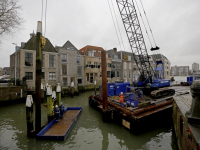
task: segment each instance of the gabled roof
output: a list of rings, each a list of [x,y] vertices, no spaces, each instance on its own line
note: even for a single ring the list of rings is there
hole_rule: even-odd
[[[23,48],[23,49],[30,50],[36,50],[36,36],[34,36],[30,38],[28,42],[27,42]],[[46,38],[46,43],[44,47],[44,50],[41,51],[52,52],[53,52],[57,53],[56,49],[54,47],[51,42],[50,42],[48,38]]]
[[[77,51],[77,54],[80,54],[81,56],[81,54],[75,46],[68,40],[62,47],[62,48],[67,50],[68,49],[72,50]]]
[[[98,51],[102,51],[100,52],[105,51],[102,47],[93,46],[89,45],[88,45],[84,47],[79,50],[79,52],[83,55],[89,56],[88,55],[88,51],[91,51],[96,50],[96,52],[94,52],[94,57],[101,57],[101,53]],[[108,57],[111,58],[111,57],[108,53]]]

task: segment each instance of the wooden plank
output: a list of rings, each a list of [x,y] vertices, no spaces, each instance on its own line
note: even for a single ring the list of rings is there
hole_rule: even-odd
[[[64,114],[63,119],[58,120],[60,121],[57,125],[56,123],[45,133],[43,134],[46,136],[64,136],[67,131],[80,111],[81,110],[69,110]]]

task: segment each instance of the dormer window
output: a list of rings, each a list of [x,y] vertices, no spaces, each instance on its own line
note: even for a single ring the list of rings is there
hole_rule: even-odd
[[[88,56],[90,56],[94,57],[94,52],[90,51],[88,52]]]

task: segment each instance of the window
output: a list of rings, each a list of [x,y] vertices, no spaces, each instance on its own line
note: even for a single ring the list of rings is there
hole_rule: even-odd
[[[82,79],[78,79],[78,84],[82,84]]]
[[[49,80],[55,80],[56,78],[56,76],[55,72],[49,72]]]
[[[107,63],[107,67],[110,68],[111,68],[111,63]]]
[[[131,77],[131,71],[129,71],[129,80]]]
[[[33,80],[33,72],[25,72],[25,76],[27,80]]]
[[[80,58],[81,57],[77,56],[77,64],[81,63],[80,62]]]
[[[117,69],[121,69],[121,67],[120,63],[117,63]]]
[[[89,73],[86,73],[86,81],[89,81]]]
[[[41,79],[45,79],[45,72],[42,72],[41,75]]]
[[[107,78],[111,78],[111,71],[107,71]]]
[[[67,80],[67,78],[63,78],[63,86],[67,86],[68,85]]]
[[[118,56],[116,55],[114,55],[114,59],[118,59]]]
[[[90,56],[94,57],[94,52],[90,51],[88,52],[88,56]]]
[[[97,81],[97,73],[95,73],[95,81]]]
[[[127,69],[127,64],[128,63],[124,62],[124,69]]]
[[[62,65],[62,75],[67,75],[67,65]]]
[[[112,68],[116,68],[116,64],[114,64],[113,63]]]
[[[67,62],[67,55],[66,54],[62,54],[61,56],[62,60],[62,62]]]
[[[96,50],[93,50],[93,52],[96,52]]]
[[[80,66],[77,67],[77,72],[78,76],[82,76],[82,67]]]
[[[120,77],[119,71],[117,71],[117,76],[115,77]]]
[[[129,69],[132,69],[131,65],[132,66],[130,61],[129,63]]]
[[[42,67],[45,67],[45,54],[42,54]]]
[[[98,62],[94,62],[94,68],[98,68]]]
[[[124,78],[127,78],[127,71],[124,71]]]
[[[25,66],[33,66],[33,53],[25,53]]]
[[[128,56],[128,61],[131,61],[131,56]]]
[[[115,71],[111,71],[111,78],[114,78],[115,76]]]
[[[91,67],[91,61],[87,61],[87,67]]]
[[[100,53],[101,53],[101,51],[97,51]]]
[[[55,55],[49,55],[49,67],[55,67],[56,60],[55,59]]]
[[[90,83],[93,83],[93,73],[90,73]]]

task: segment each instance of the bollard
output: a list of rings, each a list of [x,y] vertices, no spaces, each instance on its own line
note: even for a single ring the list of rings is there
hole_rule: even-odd
[[[56,95],[57,98],[57,105],[60,106],[61,100],[61,88],[60,83],[57,83],[56,92],[57,97]]]
[[[186,114],[188,119],[188,123],[197,124],[195,125],[200,125],[200,111],[199,113],[200,107],[200,80],[195,80],[197,81],[194,81],[190,88],[190,89],[192,96],[192,102],[191,106],[190,111],[187,111]]]
[[[52,93],[52,111],[54,109],[57,102],[56,96],[56,92],[54,90]]]
[[[44,87],[42,83],[41,84],[41,96],[42,102],[44,99]]]
[[[26,104],[26,115],[27,129],[27,136],[30,137],[33,135],[30,133],[34,133],[32,132],[33,130],[33,100],[32,95],[27,95]]]
[[[46,90],[47,102],[47,109],[48,123],[49,123],[53,120],[52,109],[52,89],[50,85],[46,87],[48,88]]]

